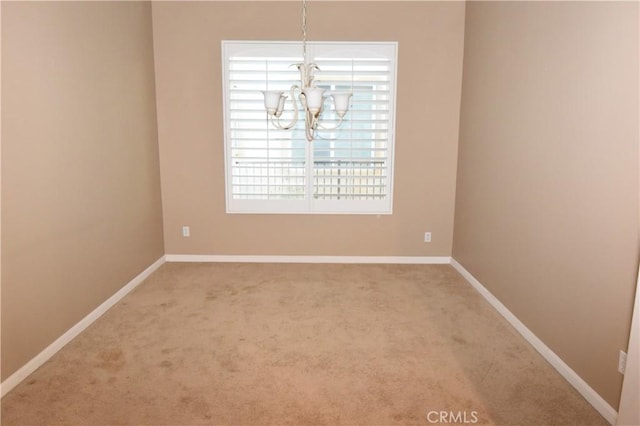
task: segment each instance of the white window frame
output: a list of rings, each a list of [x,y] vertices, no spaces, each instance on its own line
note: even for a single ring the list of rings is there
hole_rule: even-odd
[[[256,56],[274,56],[301,57],[302,47],[300,42],[231,41],[223,40],[222,47],[224,138],[226,213],[276,214],[393,214],[393,196],[395,136],[395,115],[397,71],[397,42],[307,42],[308,61],[313,62],[315,56],[348,58],[372,57],[384,58],[390,60],[388,114],[388,127],[386,140],[385,187],[385,199],[356,200],[352,199],[317,199],[313,194],[314,176],[313,147],[307,144],[305,158],[306,169],[304,199],[293,200],[279,199],[238,199],[233,197],[232,190],[233,179],[230,104],[229,60],[233,55]],[[316,83],[321,84],[322,70],[316,73]],[[345,122],[349,122],[350,112],[345,116]],[[292,108],[288,100],[285,109]],[[298,121],[305,119],[302,113]],[[257,90],[256,95],[263,96]],[[290,63],[302,62],[294,60]]]

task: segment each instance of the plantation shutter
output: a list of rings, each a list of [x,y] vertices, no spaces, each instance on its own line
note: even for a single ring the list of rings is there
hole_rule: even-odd
[[[293,115],[290,89],[292,85],[300,85],[299,73],[294,64],[302,62],[300,43],[227,42],[223,43],[225,105],[225,137],[227,188],[227,212],[247,213],[390,213],[392,204],[393,131],[396,43],[308,43],[309,61],[317,64],[320,69],[315,75],[315,84],[327,91],[349,91],[353,93],[349,110],[341,126],[335,130],[318,129],[315,140],[309,143],[305,138],[303,110],[298,110],[298,123],[293,130],[279,130],[269,122],[264,107],[262,90],[281,90],[289,96],[280,122],[289,123]],[[321,122],[331,129],[338,121],[331,100],[326,100]]]

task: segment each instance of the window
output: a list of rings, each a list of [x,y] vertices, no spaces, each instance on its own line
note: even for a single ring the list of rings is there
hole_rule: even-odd
[[[225,129],[226,201],[228,213],[313,213],[390,214],[392,209],[396,58],[397,42],[373,43],[307,42],[308,60],[317,64],[321,70],[315,73],[315,84],[330,91],[349,91],[353,93],[349,110],[338,130],[317,130],[315,140],[309,143],[305,137],[303,112],[299,109],[297,126],[290,130],[279,130],[269,122],[264,106],[261,90],[281,90],[289,94],[281,120],[285,124],[293,117],[289,90],[292,84],[300,85],[298,70],[292,64],[302,62],[302,45],[294,42],[262,42],[222,41]],[[328,99],[321,119],[329,127],[338,120]]]

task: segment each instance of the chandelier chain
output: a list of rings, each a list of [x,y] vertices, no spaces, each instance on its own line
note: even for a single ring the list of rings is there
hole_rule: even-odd
[[[307,48],[306,44],[307,38],[306,17],[306,11],[307,7],[306,0],[303,0],[302,17],[302,22],[303,44],[303,61],[306,65],[307,61]]]

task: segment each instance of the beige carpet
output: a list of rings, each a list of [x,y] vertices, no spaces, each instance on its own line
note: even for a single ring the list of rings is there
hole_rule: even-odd
[[[474,424],[523,425],[606,425],[604,419],[568,384],[449,265],[182,264],[169,262],[2,400],[2,425],[270,425],[385,425]]]

